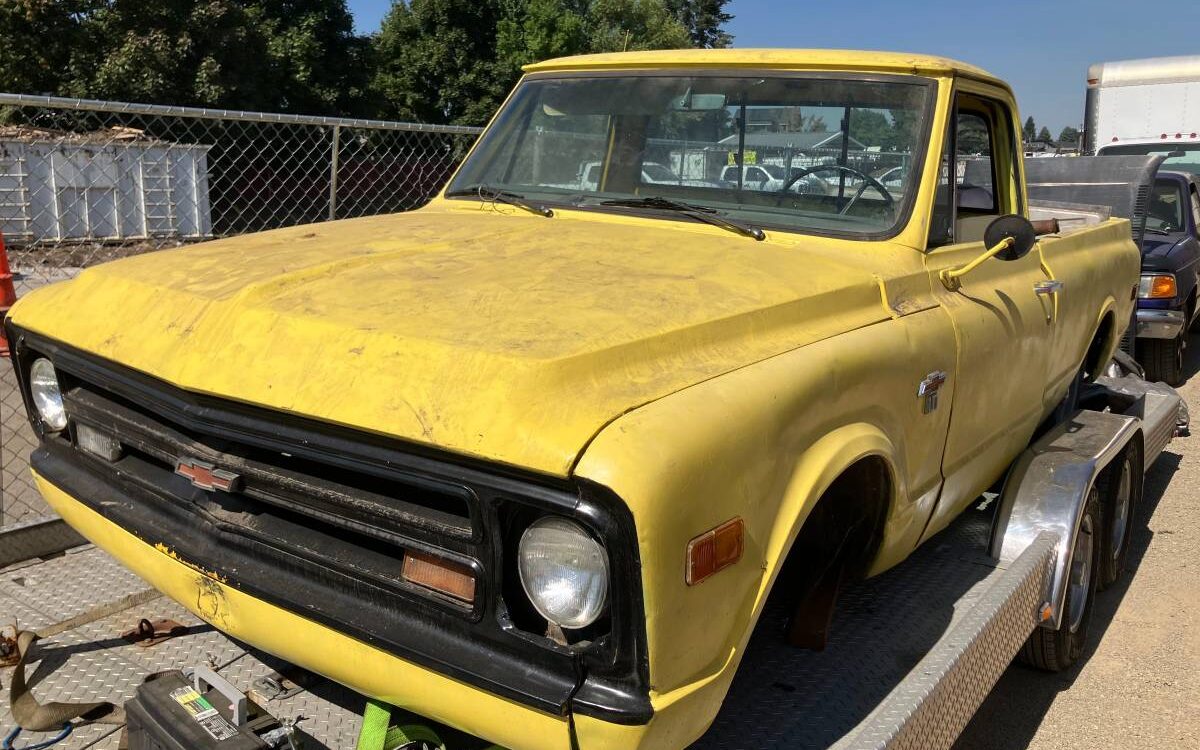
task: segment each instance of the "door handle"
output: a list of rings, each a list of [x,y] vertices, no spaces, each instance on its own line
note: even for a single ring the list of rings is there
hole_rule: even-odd
[[[1056,294],[1062,291],[1064,284],[1061,280],[1051,280],[1041,281],[1034,284],[1034,290],[1037,295],[1047,295]]]

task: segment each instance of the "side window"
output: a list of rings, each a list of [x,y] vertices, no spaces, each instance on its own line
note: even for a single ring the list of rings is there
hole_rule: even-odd
[[[1190,188],[1190,194],[1194,226],[1200,231],[1200,195],[1198,195],[1196,187],[1193,184]]]
[[[940,176],[928,244],[930,248],[950,244],[982,241],[987,225],[998,215],[1021,212],[1015,133],[1007,107],[1000,102],[964,94],[958,97],[942,159]]]
[[[981,114],[973,112],[959,112],[956,122],[956,154],[957,207],[959,217],[975,215],[999,215],[995,189],[997,183],[993,144],[993,131],[987,119]]]

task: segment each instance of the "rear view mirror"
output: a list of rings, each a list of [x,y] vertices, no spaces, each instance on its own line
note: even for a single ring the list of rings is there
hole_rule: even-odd
[[[1018,260],[1028,254],[1036,242],[1037,238],[1037,233],[1032,223],[1024,217],[1019,215],[1006,215],[996,218],[987,228],[984,235],[984,246],[990,249],[1011,238],[1012,242],[1009,247],[997,253],[994,257],[1003,260]]]
[[[671,110],[676,111],[712,111],[724,109],[726,105],[726,96],[722,94],[695,94],[689,89],[685,94],[671,101]]]

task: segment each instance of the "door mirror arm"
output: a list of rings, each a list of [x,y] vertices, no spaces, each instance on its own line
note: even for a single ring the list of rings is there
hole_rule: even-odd
[[[960,267],[943,269],[938,275],[947,290],[956,291],[961,287],[961,279],[986,261],[994,257],[1003,260],[1017,260],[1028,254],[1037,240],[1037,233],[1032,223],[1021,215],[1007,215],[996,218],[986,229],[984,236],[985,251],[974,259]]]

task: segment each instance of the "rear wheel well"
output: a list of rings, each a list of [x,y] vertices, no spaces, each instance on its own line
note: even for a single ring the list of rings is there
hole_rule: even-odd
[[[1110,345],[1114,340],[1115,330],[1115,322],[1113,313],[1109,310],[1101,321],[1088,347],[1083,364],[1085,379],[1089,381],[1093,380],[1102,373],[1105,362],[1101,361],[1105,353],[1109,351]]]

